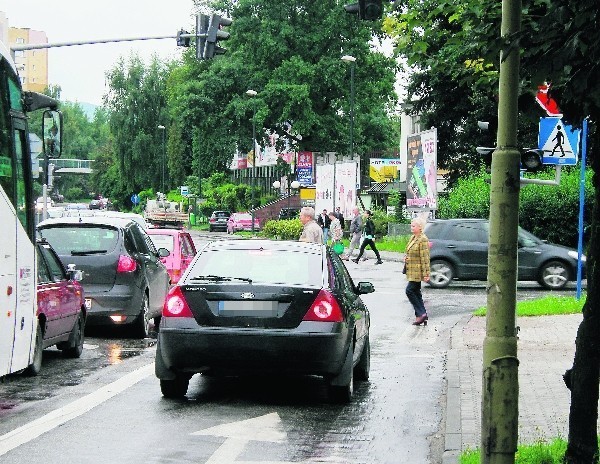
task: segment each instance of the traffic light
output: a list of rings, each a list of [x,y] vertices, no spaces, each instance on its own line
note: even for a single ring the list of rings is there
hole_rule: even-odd
[[[354,14],[358,13],[359,19],[373,21],[381,19],[383,12],[383,4],[382,0],[359,0],[359,3],[348,4],[344,6],[346,12]]]
[[[177,46],[189,47],[190,45],[190,37],[182,37],[182,35],[189,35],[189,32],[182,29],[181,30],[177,32],[177,36],[176,40]]]
[[[522,148],[521,151],[521,168],[527,171],[533,172],[537,171],[543,167],[543,150],[538,149],[526,148]]]
[[[207,32],[206,40],[202,57],[204,59],[211,59],[216,55],[220,55],[225,53],[226,49],[218,46],[216,42],[223,40],[227,40],[231,34],[220,29],[223,26],[228,26],[232,24],[231,19],[223,18],[219,15],[213,14],[210,19]]]
[[[209,16],[202,14],[198,14],[196,17],[196,59],[203,59],[203,57],[206,41],[207,33],[209,25]]]

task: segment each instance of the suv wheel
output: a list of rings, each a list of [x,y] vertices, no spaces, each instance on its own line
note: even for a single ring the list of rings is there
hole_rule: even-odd
[[[430,278],[429,283],[431,287],[436,288],[445,288],[450,284],[454,277],[455,273],[452,265],[448,262],[444,260],[432,260],[430,264]]]
[[[559,261],[551,261],[543,265],[540,272],[540,277],[538,281],[545,288],[553,290],[564,288],[569,280],[569,271],[563,262]]]

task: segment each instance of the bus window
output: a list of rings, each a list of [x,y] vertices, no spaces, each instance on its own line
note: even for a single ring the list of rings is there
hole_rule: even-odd
[[[31,187],[29,180],[31,174],[30,169],[27,165],[29,161],[27,157],[24,149],[26,141],[24,126],[23,129],[15,128],[14,135],[17,172],[16,181],[16,199],[15,208],[19,219],[24,228],[31,237],[34,230],[30,230],[31,219],[29,217],[28,211],[32,211],[32,205],[27,206],[28,191]]]

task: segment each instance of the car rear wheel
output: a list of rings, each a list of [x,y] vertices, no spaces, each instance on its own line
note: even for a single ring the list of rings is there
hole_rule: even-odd
[[[354,388],[354,371],[352,363],[353,357],[353,347],[350,345],[341,373],[328,384],[328,394],[329,398],[332,403],[349,403],[352,399]],[[346,379],[341,386],[335,381],[339,378],[344,378]]]
[[[135,322],[134,323],[133,331],[135,336],[141,338],[148,338],[150,330],[149,305],[148,296],[144,291],[140,313]]]
[[[37,329],[35,343],[34,353],[32,363],[25,369],[25,374],[29,376],[37,376],[41,370],[42,365],[43,351],[43,333],[42,326],[38,320]]]
[[[361,356],[357,364],[354,369],[354,379],[362,381],[366,381],[369,379],[370,365],[370,345],[369,338],[367,335]]]
[[[74,325],[71,337],[70,337],[73,343],[72,345],[67,345],[62,351],[65,356],[72,358],[79,358],[83,352],[84,338],[84,331],[85,321],[84,317],[82,313],[80,313],[77,320],[75,325]]]
[[[540,272],[540,277],[538,282],[545,288],[554,290],[564,288],[569,280],[569,272],[565,264],[560,261],[550,261],[543,266]]]
[[[431,287],[436,288],[445,288],[450,284],[454,277],[455,273],[452,265],[448,262],[444,260],[433,260],[430,264],[430,278],[429,283]]]
[[[185,376],[177,375],[175,379],[171,380],[161,379],[160,382],[161,392],[165,398],[183,398],[187,392],[189,384],[189,377]]]

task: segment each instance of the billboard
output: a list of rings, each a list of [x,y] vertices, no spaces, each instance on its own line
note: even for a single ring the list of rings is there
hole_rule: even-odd
[[[338,207],[346,219],[352,217],[352,210],[356,204],[356,187],[358,167],[356,162],[349,161],[332,164],[317,165],[316,176],[316,188],[315,209],[317,213],[324,209],[331,211]]]
[[[400,159],[391,159],[371,158],[369,170],[371,181],[379,183],[384,182],[392,182],[398,180],[399,176],[399,171],[401,163]]]
[[[296,179],[300,184],[302,186],[306,186],[313,185],[313,176],[314,156],[312,152],[298,152],[297,160],[296,175]]]
[[[433,129],[412,135],[407,138],[407,170],[406,174],[407,184],[406,196],[407,200],[407,206],[409,210],[437,210],[437,129]]]

